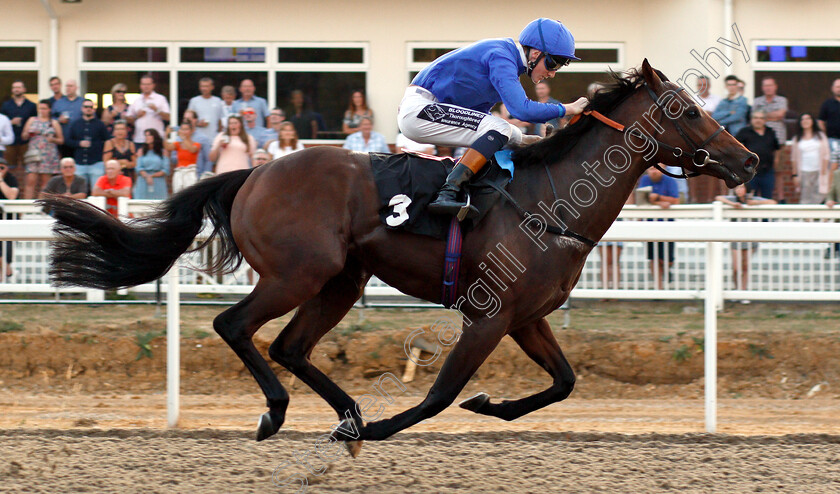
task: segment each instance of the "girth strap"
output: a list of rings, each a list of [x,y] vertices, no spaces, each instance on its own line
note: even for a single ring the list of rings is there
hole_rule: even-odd
[[[544,225],[547,232],[558,235],[572,238],[582,242],[591,247],[595,247],[598,243],[583,236],[563,228],[545,223]],[[524,209],[505,189],[494,183],[491,183],[490,186],[502,195],[502,197],[514,207],[523,218],[528,219],[532,218],[533,214]],[[544,223],[535,217],[533,220],[542,225]]]

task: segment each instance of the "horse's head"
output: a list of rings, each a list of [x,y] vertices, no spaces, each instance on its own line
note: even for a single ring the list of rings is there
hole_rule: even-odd
[[[752,178],[757,168],[758,158],[718,124],[711,116],[694,102],[681,87],[660,76],[645,59],[642,66],[642,74],[646,83],[645,87],[651,98],[651,110],[646,115],[647,127],[654,126],[651,136],[657,142],[659,149],[654,159],[670,166],[680,166],[687,172],[710,175],[724,180],[727,186],[731,188]]]

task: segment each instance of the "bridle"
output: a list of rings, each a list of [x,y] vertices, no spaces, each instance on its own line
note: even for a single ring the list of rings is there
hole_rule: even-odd
[[[632,136],[654,141],[658,147],[670,152],[675,158],[679,159],[684,156],[690,159],[691,163],[697,168],[701,168],[710,164],[719,164],[710,158],[710,154],[705,148],[711,141],[725,130],[721,125],[698,146],[695,142],[685,131],[677,119],[668,118],[674,125],[678,133],[689,146],[691,150],[691,154],[686,154],[680,146],[671,146],[662,142],[655,138],[643,134],[640,130],[634,129],[630,132]],[[643,85],[654,102],[660,111],[660,117],[658,124],[660,128],[666,112],[656,95],[646,81]],[[652,165],[664,174],[676,178],[681,178],[685,179],[698,176],[701,174],[697,172],[686,173],[684,167],[681,175],[671,173],[661,167],[656,161]],[[680,87],[672,92],[675,96],[685,89]]]
[[[687,154],[681,147],[668,145],[634,127],[627,134],[649,142],[652,141],[660,148],[672,153],[675,158],[687,157],[695,167],[701,168],[709,164],[718,163],[710,158],[710,154],[704,147],[725,130],[720,124],[718,128],[698,146],[685,131],[676,119],[668,117],[675,126],[677,131],[691,150],[691,154]],[[597,242],[591,240],[566,228],[551,225],[542,221],[520,206],[517,202],[504,188],[494,184],[489,184],[516,208],[520,215],[527,219],[531,218],[539,225],[544,225],[547,232],[576,239],[592,247],[596,246]],[[569,125],[573,124],[584,115],[591,116],[606,125],[620,132],[625,132],[625,126],[613,120],[594,110],[588,110],[576,115],[570,120]],[[661,124],[667,112],[649,85],[645,82],[643,84],[659,110],[661,115],[657,123],[661,129]],[[653,161],[652,165],[664,174],[674,178],[689,178],[699,176],[701,173],[691,172],[687,175],[684,169],[682,175],[673,174],[662,168],[657,162]],[[545,168],[554,199],[558,201],[558,193],[547,163],[543,163]],[[685,89],[681,87],[672,91],[675,96]]]

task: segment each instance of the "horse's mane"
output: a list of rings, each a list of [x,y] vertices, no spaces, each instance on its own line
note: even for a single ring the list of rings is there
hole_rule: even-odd
[[[552,135],[532,145],[520,148],[514,154],[513,159],[516,166],[526,166],[545,162],[552,163],[558,161],[576,145],[580,137],[590,130],[598,121],[591,117],[584,116],[576,122],[556,132]],[[593,110],[606,115],[633,93],[638,87],[644,83],[644,77],[640,69],[631,69],[623,74],[610,70],[609,74],[612,80],[603,84],[603,88],[599,89],[591,100],[586,109]],[[663,81],[667,81],[666,77],[656,69],[656,72]]]

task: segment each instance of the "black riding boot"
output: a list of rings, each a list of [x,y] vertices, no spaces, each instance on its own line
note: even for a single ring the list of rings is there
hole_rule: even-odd
[[[474,174],[472,170],[463,163],[459,163],[453,169],[447,177],[446,182],[440,190],[435,200],[428,205],[428,211],[433,214],[457,215],[466,204],[465,202],[461,202],[457,199],[457,195],[460,191],[462,186],[470,180]],[[475,207],[471,205],[467,216],[477,215],[478,211]]]

